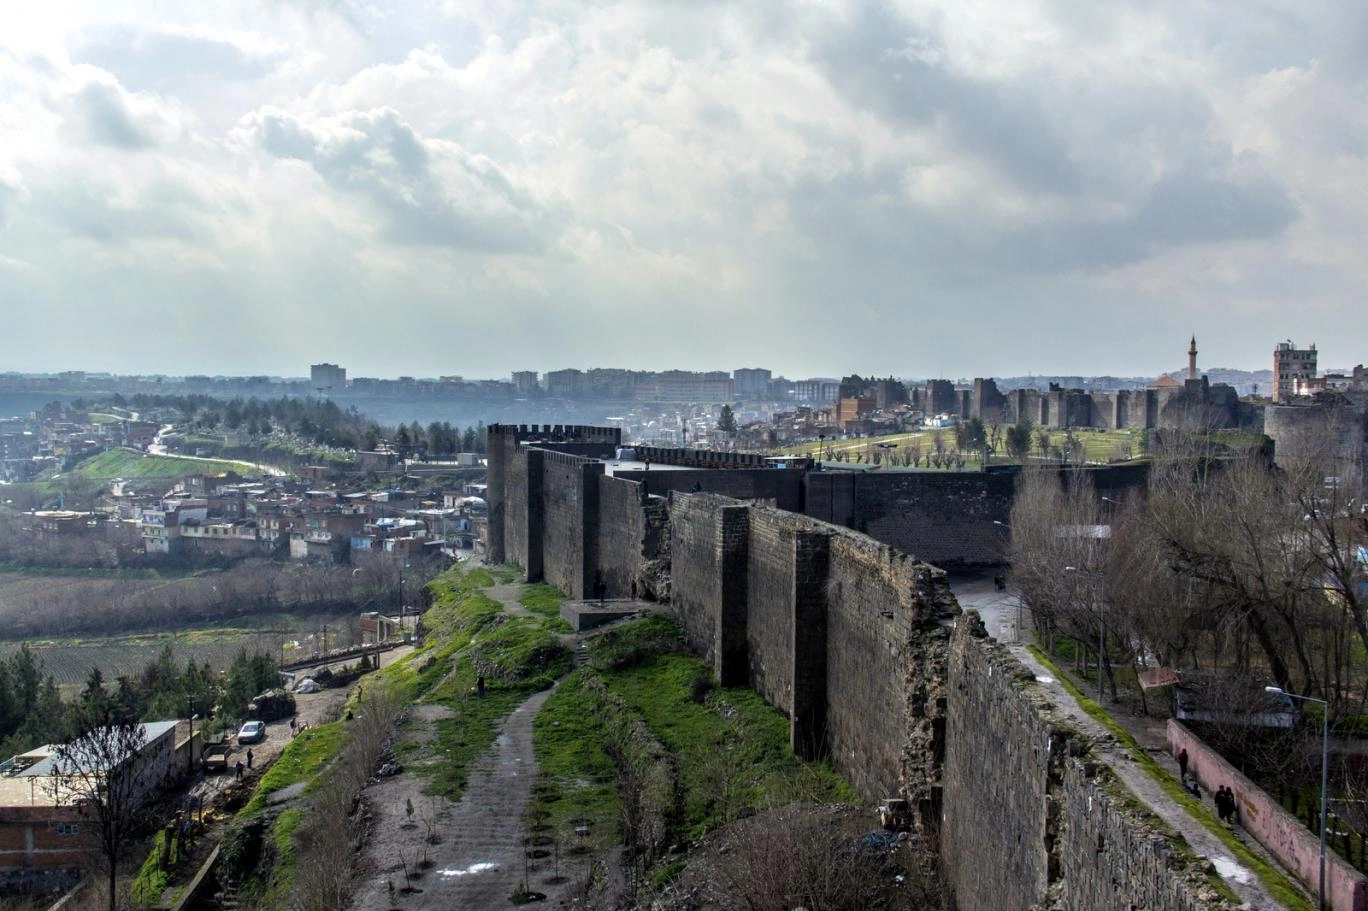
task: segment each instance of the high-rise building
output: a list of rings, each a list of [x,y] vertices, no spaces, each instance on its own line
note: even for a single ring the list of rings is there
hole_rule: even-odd
[[[346,369],[330,363],[310,365],[310,381],[312,386],[321,392],[326,392],[332,390],[341,391],[347,386]]]
[[[538,373],[535,371],[514,371],[511,375],[511,382],[517,394],[528,394],[538,390]]]
[[[744,399],[760,399],[768,396],[772,374],[771,370],[760,368],[742,368],[733,371],[734,391],[737,398]]]
[[[1294,381],[1298,379],[1306,379],[1315,377],[1317,372],[1317,352],[1314,344],[1308,349],[1298,349],[1291,340],[1277,344],[1274,354],[1272,399],[1276,403],[1287,402],[1294,394]]]

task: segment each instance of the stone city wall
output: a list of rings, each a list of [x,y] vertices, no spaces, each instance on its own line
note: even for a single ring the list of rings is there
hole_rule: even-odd
[[[949,652],[941,836],[942,859],[961,908],[1031,911],[1038,909],[1165,909],[1187,911],[1225,907],[1208,882],[1197,858],[1180,848],[1180,840],[1130,794],[1105,765],[1091,755],[1089,742],[1039,692],[1033,675],[1003,647],[987,638],[976,612],[961,618]]]

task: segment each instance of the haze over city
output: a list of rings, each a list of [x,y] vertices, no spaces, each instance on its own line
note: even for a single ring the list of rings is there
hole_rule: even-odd
[[[9,10],[0,43],[0,300],[6,369],[298,375],[304,362],[346,362],[354,375],[507,376],[511,370],[601,366],[727,370],[757,361],[792,376],[863,373],[961,376],[1042,373],[1152,375],[1181,366],[1182,340],[1197,333],[1204,365],[1264,369],[1272,339],[1319,343],[1322,363],[1354,365],[1363,349],[1364,118],[1364,7],[1343,2],[1272,6],[1009,4],[312,3],[194,5],[49,3]]]

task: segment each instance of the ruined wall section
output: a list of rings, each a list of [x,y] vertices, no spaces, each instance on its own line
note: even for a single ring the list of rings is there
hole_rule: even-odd
[[[1140,908],[1194,911],[1223,907],[1194,857],[1176,849],[1176,839],[1090,752],[1089,744],[1045,699],[1031,673],[986,635],[976,613],[963,618],[952,640],[948,666],[946,745],[941,838],[943,861],[961,907],[1030,911],[1041,908],[1105,909]]]
[[[671,610],[684,631],[688,646],[712,664],[721,684],[729,686],[746,685],[746,586],[749,528],[748,506],[718,495],[694,494],[673,497],[670,502]]]
[[[824,525],[829,538],[825,633],[826,735],[829,756],[862,795],[889,797],[903,794],[928,799],[941,776],[944,701],[944,633],[937,625],[937,617],[956,610],[944,573],[863,535]]]
[[[632,593],[632,583],[636,582],[638,596],[654,594],[654,586],[648,586],[649,565],[660,558],[667,518],[663,499],[644,496],[642,485],[629,480],[601,474],[596,477],[597,493],[597,518],[594,526],[597,567],[590,570],[590,580],[596,570],[605,582],[607,598],[626,598]]]

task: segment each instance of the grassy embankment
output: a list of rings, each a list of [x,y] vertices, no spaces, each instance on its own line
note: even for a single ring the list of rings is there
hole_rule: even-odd
[[[1131,753],[1131,757],[1166,793],[1224,845],[1238,862],[1254,872],[1269,893],[1290,911],[1313,911],[1314,905],[1296,885],[1279,869],[1252,851],[1216,817],[1210,807],[1189,793],[1178,780],[1165,770],[1103,706],[1083,693],[1069,676],[1038,646],[1030,645],[1028,649],[1060,682],[1085,712],[1107,730]],[[1220,881],[1221,892],[1237,904],[1240,900]]]
[[[200,474],[221,474],[232,471],[242,474],[258,472],[253,466],[245,462],[226,460],[209,460],[143,453],[137,450],[120,448],[109,450],[84,460],[66,473],[94,480],[153,478],[172,478]]]
[[[709,666],[685,650],[677,627],[664,618],[650,616],[589,640],[590,662],[570,675],[551,696],[534,722],[534,743],[539,772],[528,821],[558,844],[573,847],[587,841],[599,849],[628,841],[646,858],[654,884],[661,885],[682,867],[682,861],[664,861],[663,848],[690,841],[755,809],[798,801],[858,803],[858,795],[824,763],[803,763],[789,749],[788,722],[750,689],[717,687]]]

